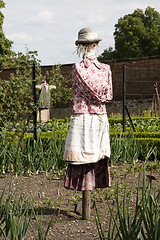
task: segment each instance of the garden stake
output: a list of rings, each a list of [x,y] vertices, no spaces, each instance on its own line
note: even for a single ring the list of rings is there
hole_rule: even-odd
[[[89,220],[90,218],[90,204],[91,206],[90,201],[90,191],[86,190],[84,191],[82,191],[82,219],[85,220]]]
[[[33,64],[32,69],[32,82],[33,98],[34,103],[33,118],[33,132],[34,140],[37,140],[37,119],[36,104],[36,84],[35,80],[36,82],[35,77],[35,64]]]
[[[155,83],[154,85],[157,98],[158,106],[158,113],[160,116],[160,99],[158,89],[158,83]]]
[[[127,66],[123,65],[123,132],[127,131],[126,130],[126,107],[125,109],[126,103],[126,67]]]

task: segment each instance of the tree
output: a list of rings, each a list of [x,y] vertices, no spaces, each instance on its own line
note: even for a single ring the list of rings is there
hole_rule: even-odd
[[[103,53],[99,56],[98,55],[98,60],[103,62],[104,61],[110,59],[108,60],[116,59],[115,52],[111,46],[107,49],[105,49]]]
[[[73,97],[73,94],[71,86],[71,75],[69,76],[63,76],[61,72],[61,65],[56,65],[58,66],[53,66],[52,70],[48,71],[45,77],[47,81],[51,86],[52,84],[56,86],[56,90],[51,91],[51,107],[56,108],[63,108],[71,106],[72,101]]]
[[[18,123],[22,122],[28,118],[31,114],[33,112],[33,108],[35,107],[33,103],[32,84],[32,64],[35,63],[37,67],[37,82],[40,78],[42,81],[43,77],[39,69],[39,60],[36,60],[36,52],[28,51],[27,50],[26,55],[19,53],[14,55],[14,59],[12,59],[13,63],[13,66],[16,67],[14,72],[11,74],[9,79],[1,80],[0,91],[0,127],[6,126],[8,124],[13,123]]]
[[[115,26],[114,38],[115,44],[115,50],[109,51],[110,50],[105,50],[100,57],[100,60],[106,60],[110,55],[112,59],[119,59],[136,57],[153,56],[160,55],[160,13],[153,8],[147,7],[145,11],[141,10],[142,9],[137,9],[131,14],[126,15],[118,20],[118,22]]]
[[[3,26],[4,16],[0,10],[0,65],[2,66],[4,62],[6,62],[7,57],[11,56],[13,53],[13,51],[11,49],[13,42],[7,39],[4,34],[3,31]],[[0,1],[0,9],[4,8],[5,7],[5,3],[1,0]]]
[[[25,126],[26,120],[30,118],[35,107],[33,102],[32,83],[32,66],[34,62],[36,65],[36,84],[40,84],[42,80],[46,80],[51,85],[56,85],[56,90],[51,91],[51,107],[65,107],[71,104],[72,96],[72,92],[70,78],[64,77],[61,73],[61,66],[59,65],[54,67],[44,75],[42,75],[42,70],[40,64],[40,60],[37,59],[37,51],[31,51],[27,50],[25,55],[21,53],[15,54],[13,60],[11,67],[16,67],[14,72],[11,74],[9,79],[3,80],[0,79],[2,84],[0,86],[0,127],[12,126],[18,123],[20,127]],[[38,89],[37,91],[37,100],[38,98]]]
[[[70,85],[70,79],[64,77],[61,73],[60,66],[54,67],[46,76],[42,75],[40,64],[40,60],[36,58],[38,57],[37,51],[29,51],[26,47],[26,55],[20,52],[16,53],[11,50],[13,42],[7,39],[4,34],[2,29],[4,16],[0,11],[0,66],[2,70],[5,69],[13,68],[16,70],[10,75],[10,79],[1,79],[0,92],[0,128],[9,125],[7,124],[23,123],[26,121],[33,111],[35,107],[33,103],[32,82],[32,68],[33,62],[36,66],[36,83],[40,84],[41,80],[46,79],[51,84],[57,85],[56,91],[52,91],[51,97],[52,97],[51,107],[68,106],[72,99],[72,93]],[[5,7],[4,1],[0,0],[0,8]]]

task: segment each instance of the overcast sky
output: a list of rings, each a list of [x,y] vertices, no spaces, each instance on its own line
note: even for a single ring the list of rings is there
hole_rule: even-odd
[[[2,10],[5,17],[3,28],[5,34],[7,38],[14,41],[13,47],[12,49],[16,52],[25,52],[26,45],[29,50],[34,51],[34,50],[38,51],[38,58],[42,61],[42,65],[66,64],[73,63],[80,60],[75,53],[75,45],[74,43],[77,38],[77,34],[80,29],[84,27],[90,27],[95,29],[103,40],[100,43],[98,55],[102,53],[107,48],[110,46],[114,47],[114,37],[113,39],[114,26],[117,22],[119,18],[127,14],[133,13],[134,10],[138,8],[145,10],[147,6],[149,6],[160,12],[160,5],[159,0],[102,0],[3,0],[6,4],[6,8]]]

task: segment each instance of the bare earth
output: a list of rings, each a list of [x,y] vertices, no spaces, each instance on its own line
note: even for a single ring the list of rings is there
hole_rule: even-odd
[[[104,231],[107,231],[107,224],[109,220],[109,212],[107,209],[107,200],[113,207],[115,200],[115,184],[118,182],[120,189],[124,190],[124,186],[128,186],[130,188],[137,185],[139,172],[143,172],[141,169],[142,164],[137,164],[136,167],[132,165],[115,166],[111,168],[112,188],[100,189],[91,192],[91,220],[83,220],[81,215],[82,211],[81,207],[82,193],[70,190],[66,190],[63,186],[63,176],[60,177],[56,174],[49,173],[48,175],[42,174],[27,176],[22,175],[17,177],[15,176],[7,175],[0,178],[0,195],[6,185],[6,197],[11,182],[12,190],[17,190],[17,196],[21,198],[24,202],[29,201],[34,208],[37,214],[39,223],[41,222],[45,232],[52,217],[53,221],[48,235],[47,240],[94,240],[99,239],[95,217],[96,217],[95,204],[95,200],[100,215]],[[157,179],[153,183],[158,189],[160,186],[160,181],[159,170],[148,170],[147,174],[152,175]],[[25,240],[35,239],[33,232],[28,229]],[[34,215],[31,219],[32,225],[36,233],[38,228]]]

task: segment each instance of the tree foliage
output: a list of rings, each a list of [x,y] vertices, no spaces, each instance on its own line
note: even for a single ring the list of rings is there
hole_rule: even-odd
[[[0,44],[0,59],[1,71],[8,69],[15,68],[9,79],[0,79],[1,82],[0,87],[0,127],[4,126],[9,123],[16,123],[25,122],[31,115],[35,107],[33,102],[32,83],[32,70],[33,62],[36,66],[36,84],[40,84],[41,80],[45,79],[51,84],[56,85],[56,90],[51,91],[51,107],[65,107],[69,105],[72,99],[72,91],[70,85],[70,78],[64,77],[61,73],[61,66],[54,66],[51,71],[47,72],[46,76],[42,75],[40,64],[40,60],[38,59],[38,55],[37,51],[29,51],[26,47],[26,55],[20,52],[16,53],[11,50],[11,47],[13,42],[7,39],[4,34],[2,29],[3,25],[3,21],[4,17],[0,11],[0,35],[1,39]],[[0,8],[6,7],[5,6],[4,2],[0,0]]]
[[[0,10],[0,40],[1,38],[0,45],[0,65],[2,66],[5,61],[6,61],[7,57],[11,56],[13,53],[13,51],[11,49],[13,42],[14,41],[11,41],[6,38],[4,33],[3,32],[3,28],[4,16],[2,12]],[[4,8],[5,7],[5,3],[1,0],[0,1],[0,9]]]
[[[106,49],[102,54],[99,59],[101,60],[105,60],[109,58],[112,59],[117,59],[137,57],[152,56],[160,55],[160,13],[153,8],[147,7],[144,12],[142,9],[137,9],[131,14],[126,15],[118,20],[118,22],[115,26],[114,38],[115,44],[115,49]]]
[[[51,107],[54,108],[62,108],[70,106],[73,97],[71,96],[73,95],[71,85],[71,76],[66,76],[62,75],[61,70],[61,65],[55,65],[57,66],[53,66],[52,70],[51,70],[46,74],[45,78],[50,85],[55,85],[56,87],[56,89],[51,91]]]
[[[26,118],[30,115],[33,110],[34,104],[33,106],[32,85],[32,65],[34,61],[35,63],[35,56],[36,52],[27,51],[26,56],[24,54],[20,53],[17,54],[17,58],[15,54],[14,57],[14,66],[17,66],[16,67],[13,73],[11,74],[9,79],[1,79],[0,92],[0,126],[4,126],[6,123],[11,122],[19,122]],[[38,59],[36,65],[38,66]]]
[[[17,54],[17,58],[15,58],[13,62],[17,65],[16,66],[15,72],[11,74],[9,79],[3,80],[1,78],[0,93],[0,127],[5,126],[9,123],[25,123],[28,118],[30,118],[35,107],[33,99],[32,84],[32,66],[34,62],[36,65],[36,85],[39,85],[41,81],[45,79],[51,85],[56,85],[56,89],[51,91],[51,108],[60,107],[65,107],[69,105],[72,99],[72,90],[70,86],[70,78],[64,77],[61,73],[61,66],[59,65],[54,67],[44,75],[43,75],[41,70],[40,61],[36,58],[37,52],[27,51],[26,55],[19,53]],[[38,102],[38,88],[37,90],[37,104]]]

